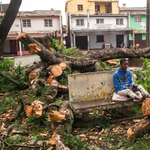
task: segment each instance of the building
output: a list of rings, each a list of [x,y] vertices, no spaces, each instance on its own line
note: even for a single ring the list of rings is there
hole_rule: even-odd
[[[90,14],[103,14],[108,13],[115,14],[119,14],[119,9],[118,4],[119,0],[68,0],[66,3],[65,7],[65,11],[72,14],[87,14],[87,9],[91,10],[90,11]]]
[[[128,26],[128,15],[126,14],[119,14],[119,9],[118,4],[119,0],[112,0],[114,1],[106,0],[80,0],[82,1],[74,0],[70,0],[66,2],[66,10],[68,29],[68,35],[70,38],[72,48],[74,46],[75,46],[81,49],[92,49],[90,50],[97,49],[108,48],[112,47],[117,48],[115,47],[120,47],[121,43],[124,43],[127,48],[129,46],[128,39],[128,34],[132,34],[133,30]]]
[[[127,48],[128,44],[128,35],[129,33],[133,33],[133,30],[129,28],[128,27],[128,16],[126,15],[122,15],[116,14],[118,15],[100,14],[102,15],[89,15],[89,18],[87,18],[87,15],[71,15],[71,22],[72,42],[73,46],[75,46],[81,49],[88,49],[88,47],[89,45],[89,49],[93,50],[96,49],[100,49],[108,47],[108,48],[115,47],[113,48],[120,47],[121,43],[124,43]],[[89,37],[89,41],[88,39]]]
[[[25,54],[29,54],[26,47],[22,47],[20,43],[16,39],[16,37],[21,33],[19,32],[24,32],[28,34],[42,44],[47,48],[50,48],[50,41],[46,38],[45,37],[46,35],[56,31],[58,32],[58,34],[57,36],[60,41],[61,44],[62,42],[62,18],[61,11],[57,10],[35,10],[37,11],[32,11],[22,12],[18,13],[16,18],[8,34],[4,49],[4,54],[10,54],[15,55],[20,53],[22,49],[24,52],[25,50]]]
[[[126,4],[123,4],[123,7],[120,7],[120,14],[125,14],[129,16],[128,18],[129,28],[132,28],[134,30],[132,34],[129,34],[129,43],[130,47],[132,47],[136,45],[136,44],[140,44],[140,48],[146,47],[146,19],[147,21],[146,14],[147,8],[145,7],[126,7]]]
[[[135,46],[136,44],[140,44],[140,48],[146,47],[146,13],[133,13],[129,14],[129,27],[134,29],[134,33],[133,34],[129,34],[129,41],[132,48],[133,44]],[[133,41],[135,42],[132,42]]]

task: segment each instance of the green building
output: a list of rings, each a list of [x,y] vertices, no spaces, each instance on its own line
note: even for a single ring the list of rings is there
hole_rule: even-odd
[[[129,13],[129,20],[128,18],[129,24],[129,28],[132,28],[134,30],[132,34],[129,34],[129,44],[131,48],[133,45],[136,46],[136,44],[140,44],[140,48],[146,47],[146,13]]]

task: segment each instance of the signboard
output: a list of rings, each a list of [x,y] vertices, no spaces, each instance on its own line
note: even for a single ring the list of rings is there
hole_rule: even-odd
[[[141,25],[141,29],[145,29],[146,31],[146,22],[142,22]]]
[[[96,24],[95,23],[94,28],[99,29],[111,29],[112,28],[112,24]]]
[[[133,33],[146,33],[146,30],[137,30]]]

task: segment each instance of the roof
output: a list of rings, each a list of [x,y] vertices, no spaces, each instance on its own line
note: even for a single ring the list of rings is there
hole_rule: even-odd
[[[93,14],[95,15],[91,14],[90,13],[90,17],[128,17],[128,15],[124,14]],[[76,15],[70,15],[73,17],[87,17],[87,14],[78,14]]]
[[[32,11],[21,11],[20,13],[22,18],[23,17],[38,17],[45,16],[43,17],[48,16],[46,17],[51,16],[61,16],[61,11],[59,10],[36,10]],[[16,15],[19,16],[19,15],[20,14]]]
[[[146,11],[147,8],[145,7],[127,7],[123,8],[125,7],[120,7],[120,11]]]
[[[61,16],[61,11],[59,10],[35,10],[33,11],[21,11],[20,13],[22,18],[23,17],[44,17],[42,16],[46,17],[50,17],[54,16],[58,17],[56,16]],[[5,15],[4,14],[4,13],[1,14],[0,12],[0,17]],[[17,17],[19,17],[19,13],[18,12]]]
[[[9,6],[9,4],[3,4],[0,6],[0,12],[2,12],[4,12],[4,14],[7,10]],[[2,11],[1,11],[1,7],[2,5]]]

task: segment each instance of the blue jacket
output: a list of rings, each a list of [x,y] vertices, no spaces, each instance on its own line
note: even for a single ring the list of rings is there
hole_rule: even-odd
[[[125,89],[129,89],[128,88],[133,86],[134,84],[133,77],[132,79],[132,74],[129,70],[123,71],[122,72],[121,67],[119,67],[117,71],[114,73],[113,78],[115,92],[118,93],[118,91]]]

